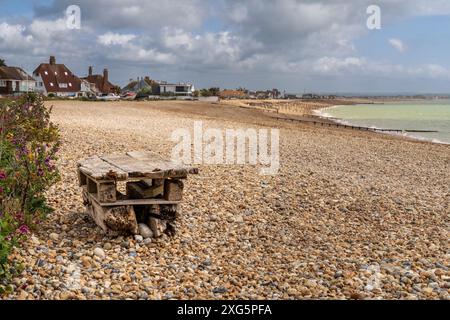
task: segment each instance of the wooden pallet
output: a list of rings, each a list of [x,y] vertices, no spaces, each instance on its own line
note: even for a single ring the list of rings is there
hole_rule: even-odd
[[[138,223],[145,223],[152,230],[155,237],[161,236],[163,232],[173,234],[175,230],[174,223],[179,214],[179,208],[183,197],[184,185],[183,180],[187,178],[189,174],[198,174],[199,170],[195,168],[184,167],[173,162],[165,160],[159,155],[146,152],[132,152],[120,155],[95,156],[79,162],[78,167],[79,184],[83,191],[83,199],[88,212],[105,233],[112,236],[131,234],[139,234]],[[119,182],[126,182],[126,194],[121,193],[117,187]]]

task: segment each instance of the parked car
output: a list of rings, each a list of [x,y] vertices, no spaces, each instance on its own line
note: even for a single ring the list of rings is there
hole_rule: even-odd
[[[97,96],[97,100],[104,101],[119,101],[121,97],[113,93],[109,93],[111,94],[103,94],[99,96]]]

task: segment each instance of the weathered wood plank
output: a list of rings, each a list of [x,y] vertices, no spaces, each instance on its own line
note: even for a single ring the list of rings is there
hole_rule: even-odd
[[[167,179],[166,181],[165,179],[164,190],[164,198],[169,201],[181,201],[183,197],[184,184],[181,180],[177,180]]]
[[[97,181],[125,181],[129,179],[160,179],[173,178],[186,179],[188,174],[198,174],[198,169],[182,166],[172,161],[167,161],[159,155],[155,153],[143,152],[130,152],[124,155],[108,155],[100,157],[98,156],[91,157],[78,163],[79,171]]]
[[[129,177],[134,178],[139,178],[139,177],[151,179],[162,179],[172,177],[186,177],[189,173],[187,169],[176,165],[169,161],[148,159],[144,161],[132,157],[128,155],[112,155],[100,157],[105,161],[111,165],[119,168],[123,171],[128,173]]]
[[[97,180],[117,180],[122,181],[128,179],[128,174],[124,171],[119,168],[112,165],[106,162],[99,157],[98,156],[94,156],[79,162],[78,163],[79,170],[85,174]]]
[[[101,205],[105,207],[112,206],[125,206],[130,205],[134,206],[149,205],[174,205],[179,204],[182,202],[180,201],[171,201],[156,199],[140,199],[136,200],[121,200],[117,201],[114,203],[100,203]]]
[[[85,173],[84,173],[80,170],[78,170],[78,174],[79,186],[81,187],[87,185],[87,177]]]
[[[91,204],[88,207],[88,212],[92,217],[96,223],[107,235],[114,236],[132,234],[138,234],[138,225],[133,206],[117,206],[105,207],[100,204],[96,198],[91,195],[89,196]]]
[[[164,233],[167,229],[167,221],[162,220],[154,218],[155,217],[150,217],[148,220],[147,225],[149,226],[153,233],[155,238],[160,238]]]
[[[113,203],[117,201],[117,195],[116,184],[114,183],[99,183],[97,184],[98,194],[98,199],[100,203]]]
[[[132,183],[127,183],[127,195],[132,199],[151,199],[163,194],[164,190],[164,186],[163,185],[159,186],[148,186],[145,184],[138,182],[130,182]]]
[[[199,172],[198,168],[195,168],[181,165],[172,161],[168,161],[158,154],[149,152],[135,151],[131,152],[128,152],[127,155],[134,159],[145,162],[150,164],[154,164],[165,168],[161,170],[167,171],[170,170],[186,170],[188,174],[198,174]]]

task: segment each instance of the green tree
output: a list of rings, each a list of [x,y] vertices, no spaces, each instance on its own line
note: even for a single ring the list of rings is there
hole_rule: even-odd
[[[4,59],[0,59],[0,67],[6,66],[6,64]]]
[[[214,88],[210,88],[209,91],[211,96],[218,96],[220,92],[220,88],[216,87],[212,87]]]

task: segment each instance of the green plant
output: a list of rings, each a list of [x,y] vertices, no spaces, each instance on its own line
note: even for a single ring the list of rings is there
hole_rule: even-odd
[[[201,89],[199,93],[198,93],[201,97],[205,97],[218,96],[220,92],[220,88],[218,88],[212,87],[214,88],[205,89]]]
[[[12,249],[21,243],[31,229],[35,228],[51,210],[46,203],[44,192],[60,178],[55,163],[60,146],[59,130],[50,120],[51,111],[44,106],[42,98],[34,94],[29,94],[16,101],[0,103],[0,279],[8,278],[12,274],[11,267],[8,263],[8,257]]]

